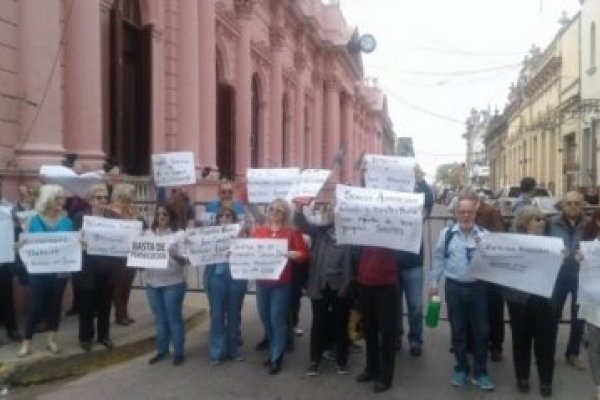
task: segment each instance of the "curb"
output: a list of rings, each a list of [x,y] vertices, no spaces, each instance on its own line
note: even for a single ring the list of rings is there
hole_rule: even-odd
[[[0,362],[0,385],[23,386],[44,383],[65,378],[81,376],[93,371],[118,364],[146,354],[154,349],[155,335],[150,336],[133,342],[118,346],[111,350],[104,349],[87,353],[80,353],[62,356],[40,355],[39,357],[13,363],[6,363]],[[187,332],[203,323],[207,320],[208,314],[206,308],[201,310],[185,318],[185,327]]]

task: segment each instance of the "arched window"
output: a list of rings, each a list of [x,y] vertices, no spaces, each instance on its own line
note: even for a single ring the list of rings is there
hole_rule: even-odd
[[[143,24],[139,0],[115,0],[109,19],[103,19],[103,53],[110,56],[105,58],[108,80],[103,80],[104,92],[109,94],[104,102],[104,111],[108,117],[104,137],[104,149],[111,162],[119,166],[122,172],[133,175],[148,175],[150,171],[151,116],[152,48],[152,26]]]
[[[596,26],[595,22],[592,22],[590,29],[590,68],[592,68],[596,66]]]
[[[251,158],[250,163],[252,168],[257,168],[259,165],[260,131],[260,94],[259,79],[257,74],[254,74],[252,78],[251,87],[251,131],[250,144],[251,148],[250,150]]]
[[[216,127],[217,163],[222,178],[235,179],[235,156],[236,152],[235,131],[235,88],[231,85],[224,81],[225,72],[224,71],[225,61],[221,52],[217,49],[216,55],[217,87]]]

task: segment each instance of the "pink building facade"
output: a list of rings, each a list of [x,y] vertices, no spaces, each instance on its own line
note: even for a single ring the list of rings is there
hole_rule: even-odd
[[[199,180],[194,194],[199,199],[212,196],[216,178],[223,176],[241,181],[248,167],[272,167],[329,168],[334,164],[338,181],[356,182],[354,166],[362,153],[392,153],[394,136],[383,93],[365,80],[360,53],[350,52],[346,44],[358,33],[344,21],[339,5],[324,5],[318,0],[21,0],[0,2],[0,173],[10,194],[22,180],[34,178],[41,164],[59,164],[67,153],[77,154],[80,172],[101,168],[107,160],[119,167],[120,176],[150,184],[150,154],[171,151],[193,151],[199,171],[208,166],[213,172]]]

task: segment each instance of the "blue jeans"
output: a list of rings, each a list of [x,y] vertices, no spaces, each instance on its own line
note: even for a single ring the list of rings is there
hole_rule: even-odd
[[[206,267],[204,274],[204,287],[208,298],[210,310],[210,325],[209,354],[211,359],[221,361],[228,358],[234,359],[239,356],[241,316],[243,302],[247,287],[247,280],[234,280],[231,276],[228,270],[222,270],[215,268],[218,266],[210,265]]]
[[[579,305],[577,305],[578,287],[578,276],[575,274],[559,274],[555,286],[552,299],[554,310],[554,315],[557,328],[561,319],[564,306],[568,295],[571,294],[570,321],[570,330],[567,348],[565,354],[566,357],[579,355],[581,342],[584,329],[585,321],[578,318]]]
[[[488,321],[486,286],[485,282],[462,283],[451,279],[446,279],[446,300],[448,308],[448,314],[451,327],[452,344],[456,362],[455,371],[469,374],[470,370],[467,354],[467,330],[470,323],[473,334],[474,342],[474,357],[473,376],[476,380],[481,375],[487,373]]]
[[[184,355],[185,333],[182,310],[186,287],[185,283],[180,283],[172,285],[160,287],[147,286],[146,291],[147,299],[154,317],[156,333],[156,346],[158,354],[165,355],[169,353],[169,345],[172,340],[174,357],[181,357]]]
[[[399,338],[404,334],[403,324],[403,294],[406,294],[406,301],[408,309],[408,320],[409,328],[408,339],[410,347],[418,346],[422,346],[423,318],[423,268],[419,266],[416,267],[402,268],[399,269],[399,281],[401,283],[398,287],[398,301],[397,334]]]
[[[258,284],[256,290],[256,294],[259,316],[269,342],[269,352],[270,360],[273,362],[283,355],[285,350],[287,337],[289,304],[291,291],[291,284],[277,285],[264,285]]]

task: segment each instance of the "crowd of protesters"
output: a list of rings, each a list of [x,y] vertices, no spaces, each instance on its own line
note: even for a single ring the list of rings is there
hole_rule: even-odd
[[[424,275],[423,243],[418,254],[371,246],[342,245],[337,242],[332,205],[316,205],[309,199],[295,199],[291,204],[279,198],[267,205],[264,215],[253,205],[235,199],[233,185],[227,181],[219,184],[218,199],[205,205],[205,215],[197,219],[192,202],[183,190],[174,190],[166,201],[157,204],[151,221],[144,221],[136,209],[134,186],[127,184],[89,186],[85,198],[67,201],[65,192],[59,185],[21,186],[13,213],[16,238],[22,231],[31,233],[81,230],[84,216],[139,220],[155,235],[185,236],[185,230],[196,225],[242,223],[241,236],[255,238],[280,238],[288,240],[287,263],[278,279],[256,281],[256,304],[265,337],[256,347],[268,351],[264,364],[272,376],[282,371],[285,352],[293,350],[293,336],[302,332],[296,327],[302,289],[310,300],[312,315],[307,376],[320,376],[323,357],[333,358],[339,375],[349,374],[348,355],[352,342],[349,333],[350,314],[359,312],[365,341],[366,362],[356,382],[371,382],[376,393],[392,388],[395,365],[395,350],[402,349],[404,296],[407,306],[409,355],[419,357],[423,352],[423,297]],[[565,357],[568,365],[579,370],[586,369],[578,356],[586,320],[589,337],[590,366],[600,399],[600,307],[577,306],[578,272],[581,257],[579,241],[600,239],[600,211],[596,211],[588,221],[582,211],[582,196],[576,192],[566,193],[561,212],[550,219],[534,206],[528,193],[536,184],[531,177],[520,182],[524,192],[515,205],[515,217],[511,232],[533,235],[550,235],[564,240],[564,257],[551,299],[477,280],[469,275],[470,261],[481,237],[489,232],[504,232],[504,222],[497,209],[481,200],[476,193],[467,188],[459,193],[453,206],[455,222],[442,229],[433,250],[429,296],[439,295],[442,282],[445,278],[445,298],[451,330],[451,347],[456,363],[449,380],[453,386],[462,387],[470,381],[485,392],[495,388],[487,369],[487,361],[501,362],[504,338],[504,303],[508,307],[516,388],[522,393],[530,392],[530,369],[532,348],[539,377],[539,393],[544,397],[551,397],[557,333],[567,296],[571,294],[570,331]],[[9,340],[22,342],[17,356],[26,358],[34,349],[32,340],[35,332],[46,331],[46,349],[54,354],[61,351],[57,337],[68,274],[29,274],[18,256],[13,264],[0,266],[0,320],[5,326]],[[95,342],[110,350],[115,347],[110,335],[110,314],[114,307],[114,323],[126,326],[135,323],[127,308],[136,269],[127,267],[125,258],[89,255],[84,240],[82,270],[71,275],[74,294],[74,310],[79,316],[79,343],[84,352],[92,351]],[[182,308],[186,291],[186,268],[191,264],[181,240],[170,246],[167,270],[144,270],[147,299],[156,330],[156,352],[148,362],[154,364],[171,356],[175,367],[185,362],[185,333]],[[248,281],[233,279],[228,262],[205,266],[204,285],[210,309],[209,358],[215,366],[228,360],[243,361],[241,314]],[[28,313],[20,335],[12,302],[13,274],[30,289]],[[424,219],[431,213],[434,196],[418,170],[415,191],[425,194]],[[36,211],[24,219],[20,211]]]

